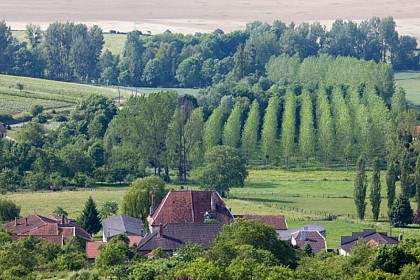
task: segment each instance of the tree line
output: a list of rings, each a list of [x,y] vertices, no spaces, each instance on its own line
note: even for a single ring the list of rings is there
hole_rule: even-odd
[[[396,30],[396,23],[392,17],[382,19],[374,18],[357,23],[351,21],[335,20],[330,30],[318,23],[286,24],[278,20],[271,25],[263,22],[254,22],[247,24],[245,30],[224,33],[220,28],[211,33],[188,35],[176,34],[169,31],[151,36],[137,30],[127,33],[123,53],[119,55],[103,49],[104,43],[103,31],[97,26],[88,27],[82,24],[52,22],[45,31],[32,24],[28,25],[25,31],[26,42],[18,42],[12,35],[11,29],[4,21],[0,23],[0,73],[68,81],[96,83],[130,86],[173,87],[206,87],[226,81],[239,81],[246,77],[265,77],[267,73],[266,65],[272,57],[284,56],[291,57],[295,56],[299,59],[326,54],[336,57],[348,56],[354,58],[388,63],[396,70],[419,70],[419,55],[415,52],[417,45],[416,39],[409,36],[400,36]]]

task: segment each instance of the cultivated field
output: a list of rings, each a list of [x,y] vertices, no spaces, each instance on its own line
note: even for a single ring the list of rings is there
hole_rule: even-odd
[[[231,194],[234,198],[226,199],[226,203],[231,209],[234,214],[243,214],[247,213],[260,214],[284,214],[290,228],[317,221],[322,221],[327,230],[329,248],[337,248],[339,241],[339,237],[364,228],[376,228],[383,231],[389,231],[389,225],[385,218],[386,214],[386,198],[382,199],[381,210],[382,218],[378,223],[373,223],[369,202],[366,209],[366,221],[362,222],[356,219],[356,212],[353,200],[353,172],[335,171],[299,172],[293,172],[278,170],[251,170],[244,188],[231,190]],[[99,208],[107,201],[114,201],[121,205],[122,199],[127,187],[112,187],[105,186],[92,190],[85,190],[57,192],[18,193],[6,195],[22,207],[21,215],[28,215],[33,213],[44,214],[50,213],[58,206],[63,207],[72,218],[79,216],[86,200],[91,195]],[[402,233],[406,236],[420,236],[420,227],[415,228],[393,229],[393,234]],[[386,194],[386,185],[382,181],[382,196]],[[179,189],[179,186],[169,186],[174,189]],[[326,218],[336,218],[328,222]],[[191,186],[195,189],[199,186]]]
[[[144,32],[160,33],[168,29],[174,32],[186,33],[205,32],[210,32],[218,28],[229,31],[245,28],[246,23],[259,20],[271,23],[275,20],[280,20],[287,23],[293,22],[297,23],[318,21],[327,26],[337,19],[360,21],[376,16],[381,17],[393,16],[398,24],[397,28],[401,35],[408,35],[416,37],[420,42],[420,2],[411,0],[391,0],[387,1],[377,0],[320,0],[316,1],[308,0],[280,0],[276,1],[266,0],[234,0],[230,1],[216,0],[212,1],[198,0],[194,1],[184,0],[175,1],[167,0],[156,1],[150,0],[139,1],[135,0],[116,1],[106,0],[93,0],[89,1],[77,0],[70,1],[62,0],[37,0],[35,5],[32,0],[8,1],[2,0],[0,4],[1,17],[14,29],[23,30],[28,22],[38,24],[45,29],[49,23],[57,21],[66,22],[64,21],[82,22],[90,25],[95,24],[100,25],[104,31],[114,30],[123,31],[140,30]]]

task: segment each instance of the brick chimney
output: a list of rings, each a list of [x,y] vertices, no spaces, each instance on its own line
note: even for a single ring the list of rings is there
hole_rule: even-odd
[[[161,224],[159,224],[158,235],[158,237],[163,237],[163,225]]]
[[[305,240],[303,241],[307,240],[306,233],[306,232],[308,229],[308,227],[304,227],[304,228],[301,232],[301,240]]]
[[[152,215],[155,209],[155,195],[153,192],[151,198],[151,204],[149,212],[150,210],[150,216]]]
[[[216,211],[216,201],[215,196],[217,195],[213,192],[211,195],[211,211],[214,212]]]

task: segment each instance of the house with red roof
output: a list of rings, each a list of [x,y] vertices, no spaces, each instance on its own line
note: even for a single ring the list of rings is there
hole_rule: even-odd
[[[187,243],[191,243],[200,245],[206,250],[210,248],[213,240],[222,231],[223,225],[220,223],[211,223],[197,222],[195,223],[169,223],[159,226],[154,232],[147,235],[141,240],[137,248],[137,253],[144,255],[147,255],[157,248],[161,248],[164,253],[171,254],[182,246]]]
[[[365,229],[361,232],[352,232],[351,236],[341,236],[341,242],[339,247],[339,251],[340,255],[350,255],[353,248],[359,240],[363,240],[368,243],[369,246],[373,247],[377,247],[384,244],[393,245],[397,245],[399,242],[399,238],[395,237],[388,236],[386,232],[378,232],[374,229]]]
[[[34,214],[26,217],[18,218],[2,225],[1,227],[13,233],[13,239],[26,238],[32,236],[35,238],[42,238],[56,244],[63,245],[67,239],[73,236],[76,236],[87,241],[91,241],[90,235],[73,221],[63,216],[59,217],[53,215],[46,217]]]
[[[150,232],[154,232],[158,229],[160,225],[165,225],[169,223],[187,223],[191,224],[198,223],[203,223],[209,220],[214,220],[223,225],[233,222],[234,217],[219,194],[215,191],[195,191],[190,190],[186,191],[169,191],[167,195],[162,200],[159,206],[155,208],[152,202],[151,213],[147,219],[149,226]]]
[[[305,230],[301,230],[294,232],[291,236],[290,244],[297,249],[304,250],[308,243],[311,247],[313,253],[316,254],[321,252],[325,252],[327,250],[327,246],[325,237],[318,231],[316,230],[311,230],[303,229]]]
[[[234,216],[235,218],[239,218],[257,220],[263,223],[264,224],[269,225],[275,228],[276,232],[283,231],[288,229],[287,223],[284,215],[263,215],[243,214],[235,214]]]

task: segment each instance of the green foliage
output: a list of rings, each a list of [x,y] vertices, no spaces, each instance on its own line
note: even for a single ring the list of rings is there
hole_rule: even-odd
[[[98,212],[96,208],[96,205],[91,196],[90,195],[87,201],[86,200],[85,206],[78,220],[79,223],[81,227],[85,229],[90,235],[95,234],[100,231],[101,227],[101,223]]]
[[[239,150],[228,146],[216,146],[206,153],[206,162],[202,177],[202,185],[205,189],[218,191],[223,197],[227,195],[231,187],[243,187],[245,178],[247,177],[248,173],[240,154]]]
[[[30,110],[30,114],[34,117],[35,117],[42,113],[44,109],[42,105],[38,105],[36,104],[32,106]]]
[[[216,108],[205,123],[204,127],[203,142],[205,150],[208,151],[213,147],[218,145],[221,144],[222,132],[223,112],[223,108],[221,104],[220,106]]]
[[[257,143],[258,145],[258,134],[260,123],[260,119],[259,104],[257,100],[253,100],[252,104],[243,128],[241,140],[241,144],[242,154],[246,155],[247,159],[253,158],[256,153],[258,148]]]
[[[233,223],[224,227],[223,231],[216,237],[212,248],[208,253],[209,257],[214,260],[218,259],[226,262],[230,262],[237,257],[244,257],[242,245],[248,245],[253,246],[245,251],[248,252],[253,248],[267,251],[271,254],[282,264],[292,267],[296,267],[296,252],[285,243],[277,239],[277,234],[273,227],[263,224],[257,220],[238,219]],[[259,255],[256,260],[260,262],[265,259],[266,261],[271,262],[273,258],[266,258],[267,254],[260,251],[255,253],[255,257]]]
[[[366,202],[365,203],[367,184],[367,178],[365,168],[365,160],[361,157],[359,157],[359,158],[356,165],[356,170],[357,174],[355,179],[354,182],[354,201],[355,203],[358,216],[359,219],[363,220],[365,216]]]
[[[14,218],[18,218],[20,214],[21,207],[11,200],[3,198],[0,198],[0,221],[1,223],[10,221],[14,219]]]
[[[174,256],[181,261],[186,262],[192,262],[199,258],[204,256],[205,251],[203,247],[199,245],[192,243],[186,243],[177,250],[174,252]]]
[[[391,209],[389,210],[388,214],[390,222],[393,227],[402,227],[412,222],[413,215],[413,211],[410,205],[410,203],[408,197],[404,195],[400,195],[400,196],[394,203]]]
[[[372,207],[372,212],[374,221],[377,221],[379,217],[381,198],[381,187],[380,172],[379,161],[376,157],[372,162],[373,173],[372,174],[371,190],[370,199]]]
[[[375,258],[372,263],[372,269],[378,268],[386,272],[395,274],[399,274],[403,266],[416,261],[415,257],[405,250],[399,246],[384,245],[380,247],[377,252]]]
[[[299,149],[302,156],[304,158],[308,161],[308,159],[314,155],[315,149],[315,134],[314,125],[313,110],[312,101],[309,93],[305,92],[301,97],[300,122],[301,122],[300,126],[299,135]]]
[[[112,268],[116,266],[125,264],[127,262],[133,257],[133,253],[128,246],[128,244],[124,242],[117,238],[113,238],[108,244],[100,249],[101,251],[95,261],[95,267],[99,270],[105,275],[109,275]]]
[[[100,212],[100,216],[101,220],[102,220],[113,215],[116,215],[118,211],[118,205],[116,202],[112,201],[106,201],[104,205],[101,208],[99,212]]]
[[[151,206],[152,202],[152,194],[154,194],[154,200],[155,206],[158,205],[163,198],[166,194],[165,185],[164,181],[161,178],[153,176],[135,180],[130,186],[124,195],[121,210],[124,214],[141,219],[144,223],[150,212],[149,210]]]
[[[391,209],[395,199],[395,195],[396,185],[395,187],[396,179],[396,167],[393,159],[392,159],[388,162],[386,175],[387,193],[388,209],[390,210]]]
[[[261,137],[262,155],[266,160],[266,164],[270,162],[275,161],[275,155],[277,154],[278,148],[276,143],[277,138],[278,116],[279,105],[280,100],[278,96],[274,96],[269,99],[268,107],[267,105],[261,133]]]
[[[229,146],[235,148],[239,148],[241,129],[241,118],[242,110],[241,101],[239,98],[235,103],[234,107],[225,124],[223,129],[223,133],[222,137],[223,145]]]
[[[285,159],[286,169],[290,168],[289,167],[289,161],[290,157],[294,154],[295,150],[295,140],[296,118],[296,98],[291,88],[289,88],[286,93],[285,98],[285,103],[284,108],[282,125],[281,132],[281,142],[282,154]]]
[[[333,121],[331,113],[331,109],[328,101],[325,89],[322,88],[317,91],[316,116],[318,128],[317,139],[317,147],[319,155],[323,157],[326,161],[330,160],[333,155],[334,151],[334,146],[335,142]]]

